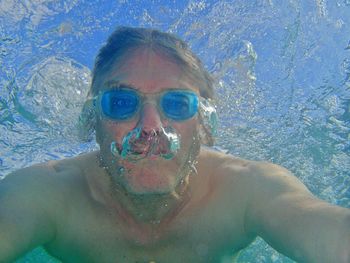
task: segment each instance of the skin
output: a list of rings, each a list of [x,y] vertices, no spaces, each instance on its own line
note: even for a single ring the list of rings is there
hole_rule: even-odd
[[[349,209],[334,206],[314,197],[300,181],[284,168],[270,163],[244,160],[203,147],[199,149],[196,166],[198,175],[177,173],[183,162],[183,156],[189,151],[198,131],[198,120],[196,116],[189,120],[171,124],[181,136],[182,143],[179,156],[169,161],[159,159],[145,160],[134,165],[129,164],[131,172],[120,179],[116,170],[119,160],[113,159],[109,149],[112,140],[119,142],[127,132],[141,124],[145,132],[158,129],[169,124],[152,104],[147,104],[140,115],[129,122],[115,123],[100,117],[97,122],[97,139],[101,150],[68,159],[40,164],[20,170],[6,177],[0,184],[0,262],[12,262],[24,253],[41,245],[52,255],[67,263],[94,262],[102,263],[133,262],[223,262],[248,245],[259,235],[277,250],[299,262],[333,262],[350,263],[350,216]],[[184,88],[198,92],[197,85],[183,74],[180,67],[168,59],[149,50],[138,50],[121,64],[116,64],[100,78],[101,87],[108,89],[104,84],[116,81],[126,83],[144,93],[155,93],[171,88]],[[101,157],[107,169],[100,167]]]

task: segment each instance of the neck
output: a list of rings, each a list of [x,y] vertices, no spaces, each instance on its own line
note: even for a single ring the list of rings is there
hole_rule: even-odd
[[[118,202],[118,212],[123,213],[126,217],[130,216],[138,222],[149,223],[158,223],[170,220],[175,217],[188,202],[191,196],[191,192],[189,186],[189,176],[187,176],[186,180],[179,184],[173,192],[166,194],[147,194],[137,195],[128,193],[120,186],[114,186],[113,196],[113,200]]]

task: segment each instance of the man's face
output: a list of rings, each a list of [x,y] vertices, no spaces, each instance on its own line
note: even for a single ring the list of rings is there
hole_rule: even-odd
[[[126,188],[129,192],[137,194],[168,193],[173,191],[178,184],[188,174],[188,166],[189,154],[197,155],[199,149],[198,126],[198,120],[197,115],[187,120],[181,121],[174,121],[163,117],[157,106],[152,103],[143,104],[139,113],[135,117],[128,120],[120,122],[103,118],[98,118],[96,129],[97,141],[100,145],[102,158],[109,171],[117,182]],[[129,56],[114,64],[108,72],[104,74],[99,81],[100,91],[110,90],[119,85],[127,86],[140,92],[149,95],[162,92],[171,89],[176,89],[189,90],[198,93],[198,89],[193,82],[183,74],[183,70],[176,64],[164,56],[157,54],[150,50],[146,49],[138,49]],[[170,127],[175,129],[180,138],[181,142],[180,148],[174,158],[167,160],[158,156],[149,156],[134,163],[115,156],[111,153],[111,143],[114,142],[121,146],[124,136],[137,127],[140,127],[144,134],[154,131],[161,131],[162,127]],[[120,167],[124,167],[127,172],[119,173]]]

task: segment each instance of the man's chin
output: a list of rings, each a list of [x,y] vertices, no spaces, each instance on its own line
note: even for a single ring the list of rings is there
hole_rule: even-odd
[[[175,165],[177,165],[175,160],[168,160],[159,155],[150,155],[137,159],[138,158],[133,159],[131,158],[129,159],[127,158],[120,161],[120,165],[124,167],[129,171],[135,171],[145,169],[150,170],[150,172],[158,173],[161,169],[162,170],[164,171]]]
[[[143,165],[135,168],[129,171],[129,173],[124,175],[122,179],[124,187],[127,191],[131,193],[140,195],[151,194],[166,194],[171,192],[175,190],[177,178],[175,178],[175,174],[171,173],[170,171],[164,172],[167,168],[154,164],[154,161],[149,161],[145,160]]]
[[[164,195],[172,193],[175,189],[175,186],[170,184],[168,185],[164,185],[152,184],[148,183],[148,184],[132,181],[134,182],[124,182],[124,187],[128,193],[133,195],[140,196]]]
[[[151,197],[152,196],[161,196],[168,195],[174,192],[174,189],[168,189],[150,188],[131,188],[127,189],[128,194],[136,196],[144,197],[147,196]]]

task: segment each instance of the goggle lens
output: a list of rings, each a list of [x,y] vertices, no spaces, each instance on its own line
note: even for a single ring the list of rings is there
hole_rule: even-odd
[[[178,121],[189,119],[195,115],[198,109],[198,99],[197,95],[191,92],[181,91],[171,91],[164,94],[161,99],[161,106],[163,111],[167,118]]]
[[[114,120],[127,120],[132,118],[137,112],[141,102],[140,96],[137,91],[126,89],[124,89],[105,91],[102,95],[100,104],[103,114],[107,117]],[[168,91],[162,94],[159,101],[159,106],[165,117],[177,121],[181,121],[186,120],[194,116],[198,110],[198,96],[194,92],[182,90],[176,90],[172,91]]]
[[[101,100],[101,105],[103,113],[108,117],[112,119],[121,120],[125,120],[131,118],[135,114],[138,109],[139,101],[139,97],[137,93],[131,90],[120,90],[116,91],[112,90],[103,93]]]

